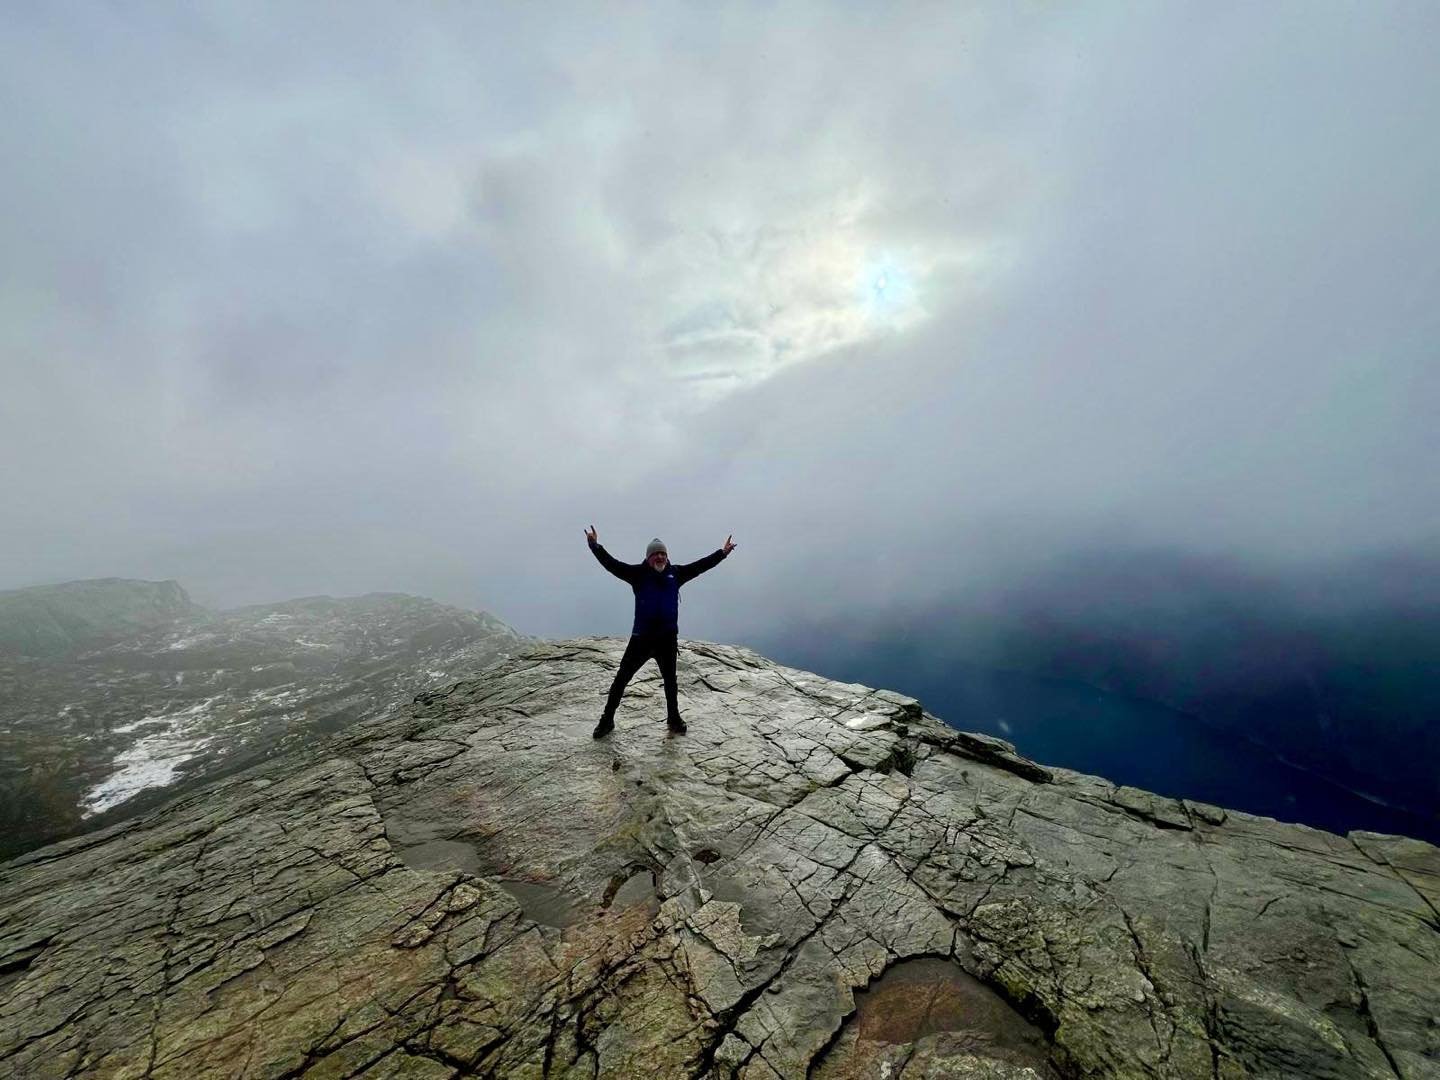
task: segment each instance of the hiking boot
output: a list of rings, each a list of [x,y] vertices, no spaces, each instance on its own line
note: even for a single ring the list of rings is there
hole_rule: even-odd
[[[688,728],[683,720],[677,715],[667,718],[667,724],[669,731],[673,734],[685,734]]]
[[[597,724],[592,734],[592,738],[599,739],[609,735],[614,729],[614,723],[613,718],[603,716]]]

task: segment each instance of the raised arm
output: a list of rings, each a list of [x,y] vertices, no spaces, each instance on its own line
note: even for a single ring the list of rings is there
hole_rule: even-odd
[[[730,552],[736,545],[732,543],[732,538],[728,537],[725,545],[708,555],[689,564],[677,565],[673,568],[679,583],[683,584],[716,566],[727,557]]]
[[[636,575],[643,566],[625,564],[616,559],[607,552],[599,542],[593,526],[586,531],[588,546],[597,559],[605,569],[618,578],[628,583],[633,583]]]

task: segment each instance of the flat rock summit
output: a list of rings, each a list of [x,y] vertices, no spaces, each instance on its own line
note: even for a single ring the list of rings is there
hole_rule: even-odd
[[[590,737],[624,640],[588,638],[538,644],[406,707],[183,795],[141,816],[0,864],[0,1075],[20,1077],[505,1077],[986,1078],[1145,1077],[1440,1078],[1440,851],[1420,841],[1357,832],[1345,837],[1125,788],[1023,759],[1005,742],[954,730],[905,697],[784,667],[742,648],[682,641],[681,702],[690,734],[670,738],[653,665],[631,684],[610,739]]]

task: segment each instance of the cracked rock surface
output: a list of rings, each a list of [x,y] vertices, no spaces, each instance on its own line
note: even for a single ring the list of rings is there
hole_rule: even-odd
[[[667,737],[659,678],[652,665],[632,682],[609,740],[589,737],[624,641],[592,638],[545,643],[315,749],[271,761],[106,830],[32,852],[0,867],[0,1075],[155,1077],[739,1076],[747,1078],[1440,1077],[1440,851],[1422,842],[1358,832],[1347,838],[1147,793],[1026,761],[1000,740],[953,731],[906,697],[788,669],[738,647],[681,642],[681,705],[690,734]]]

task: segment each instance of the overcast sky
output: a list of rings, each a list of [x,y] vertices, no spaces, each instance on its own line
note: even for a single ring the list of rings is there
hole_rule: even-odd
[[[683,562],[736,538],[732,560],[687,588],[681,633],[740,641],[802,611],[852,609],[930,593],[1058,551],[1125,542],[1229,553],[1287,564],[1440,537],[1440,64],[1440,6],[1433,3],[971,5],[15,4],[0,13],[0,588],[99,575],[180,579],[200,602],[221,606],[326,592],[407,591],[489,610],[531,634],[624,633],[630,600],[585,551],[584,526],[628,562],[657,534]]]

